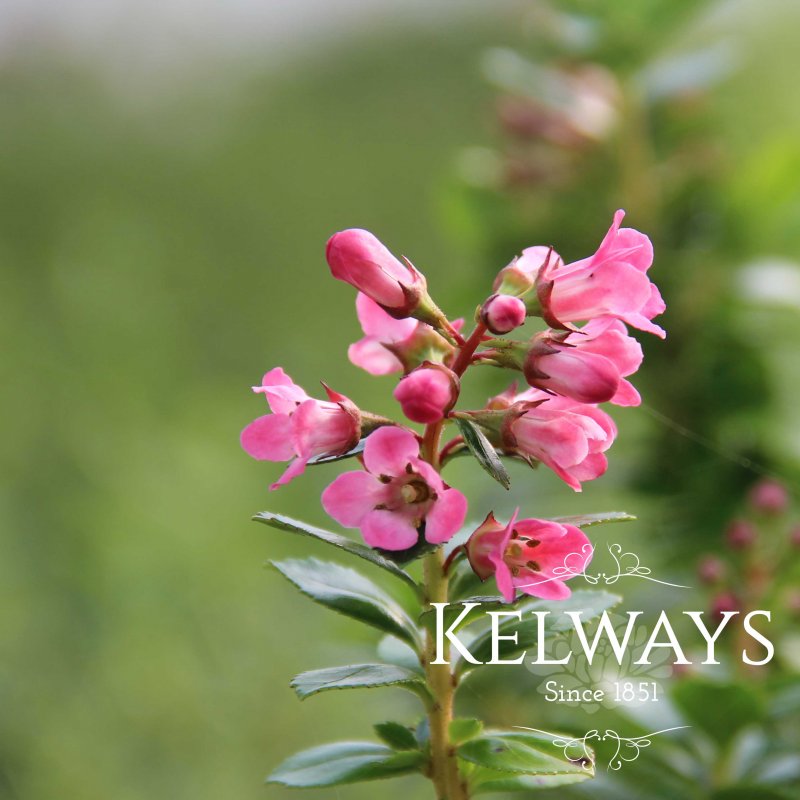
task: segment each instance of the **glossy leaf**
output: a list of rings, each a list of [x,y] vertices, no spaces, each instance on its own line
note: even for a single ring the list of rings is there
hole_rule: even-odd
[[[482,733],[483,729],[483,724],[480,719],[466,718],[456,718],[451,721],[449,728],[449,736],[451,743],[456,745],[467,741],[476,737]]]
[[[572,628],[572,621],[565,612],[583,612],[581,618],[584,623],[600,616],[604,611],[613,607],[621,601],[620,596],[599,590],[575,590],[570,597],[562,601],[556,601],[527,598],[513,608],[506,607],[506,610],[522,611],[522,619],[508,618],[499,624],[499,632],[501,636],[517,633],[517,641],[499,641],[500,658],[509,659],[517,657],[524,651],[538,646],[538,623],[531,612],[538,611],[550,611],[545,627],[548,633],[568,631]],[[485,662],[491,659],[492,637],[491,630],[486,630],[471,643],[468,649],[478,661]],[[461,660],[455,670],[460,674],[464,674],[480,665]]]
[[[280,514],[264,511],[255,515],[253,519],[276,529],[311,537],[370,562],[404,581],[418,592],[419,588],[415,580],[393,561],[386,558],[372,548],[341,535]]]
[[[356,571],[331,562],[325,562],[314,558],[304,559],[292,559],[270,563],[302,592],[318,603],[406,641],[415,647],[419,645],[419,635],[414,625],[406,613],[396,601],[371,581]]]
[[[333,667],[304,672],[295,676],[291,682],[292,687],[301,699],[326,691],[359,688],[371,688],[396,686],[413,692],[424,698],[429,697],[424,681],[421,675],[403,667],[387,664],[369,663]]]
[[[552,521],[561,524],[568,524],[580,528],[588,527],[599,524],[633,521],[638,518],[625,512],[613,512],[600,512],[600,513],[558,517],[552,518]]]
[[[374,730],[381,739],[394,750],[402,751],[419,749],[419,747],[413,730],[399,723],[390,721],[374,724]]]
[[[384,745],[370,742],[338,742],[312,748],[290,757],[269,775],[266,781],[296,788],[324,787],[397,776],[416,771],[423,762],[423,755],[417,751],[397,752]]]
[[[490,774],[478,772],[471,777],[473,784],[484,781],[489,782],[501,779],[495,773],[517,775],[551,777],[566,775],[584,777],[590,777],[593,773],[593,759],[589,758],[585,762],[571,761],[564,754],[563,750],[555,745],[554,741],[560,738],[557,734],[544,735],[520,731],[488,731],[483,735],[465,743],[458,748],[459,758],[490,772]]]
[[[469,420],[461,418],[455,418],[464,441],[483,469],[508,490],[510,486],[510,477],[496,451],[480,428]]]

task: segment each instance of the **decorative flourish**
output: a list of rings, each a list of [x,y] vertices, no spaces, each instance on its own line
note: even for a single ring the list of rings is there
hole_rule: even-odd
[[[568,738],[564,737],[556,737],[551,740],[553,745],[561,749],[568,760],[579,763],[585,769],[589,771],[594,768],[595,762],[592,752],[587,743],[593,741],[603,742],[608,741],[615,741],[615,752],[611,757],[607,766],[607,770],[619,771],[625,763],[631,763],[637,759],[642,749],[651,745],[654,737],[668,732],[690,728],[692,726],[678,726],[661,730],[637,737],[622,737],[612,729],[606,729],[601,735],[599,729],[592,729],[581,737]],[[513,726],[519,729],[549,735],[553,735],[537,729],[523,726]]]
[[[641,566],[641,560],[635,553],[627,551],[623,552],[622,546],[615,543],[606,546],[615,564],[615,572],[586,573],[585,567],[594,555],[595,549],[593,545],[586,543],[579,552],[571,552],[564,559],[563,565],[551,569],[552,577],[533,583],[524,585],[530,587],[556,580],[562,581],[574,577],[583,577],[590,585],[597,585],[601,583],[608,585],[616,584],[621,578],[628,577],[640,578],[667,586],[687,589],[692,587],[664,581],[651,577],[652,569]]]

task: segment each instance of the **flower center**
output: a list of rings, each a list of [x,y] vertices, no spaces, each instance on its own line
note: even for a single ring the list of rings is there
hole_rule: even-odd
[[[416,476],[400,487],[400,495],[404,503],[409,504],[418,504],[423,503],[432,498],[432,491],[428,484],[422,479]]]

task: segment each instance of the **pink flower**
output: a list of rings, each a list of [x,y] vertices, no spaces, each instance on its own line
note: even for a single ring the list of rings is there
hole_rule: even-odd
[[[494,294],[484,304],[481,310],[481,320],[493,334],[506,334],[525,323],[527,312],[524,302],[517,297],[505,294]]]
[[[590,321],[579,332],[564,334],[540,333],[523,366],[524,375],[530,385],[566,396],[583,403],[593,404],[609,401],[620,406],[636,406],[642,402],[637,390],[624,378],[638,371],[643,358],[641,346],[635,339],[629,336],[623,323],[612,318],[599,318]]]
[[[617,431],[614,421],[604,412],[595,406],[579,403],[566,397],[550,397],[542,391],[530,390],[516,397],[516,402],[507,413],[507,421],[503,431],[503,446],[507,449],[545,464],[575,491],[581,491],[581,483],[601,476],[607,469],[606,451],[614,441]]]
[[[261,386],[253,387],[253,391],[265,395],[272,413],[259,417],[244,428],[241,434],[241,445],[248,454],[259,460],[291,462],[281,478],[270,486],[273,490],[287,483],[304,472],[307,463],[314,456],[339,454],[347,451],[358,443],[361,431],[361,414],[349,399],[326,388],[331,401],[313,399],[280,368],[274,368],[264,375]]]
[[[542,269],[537,282],[537,290],[544,319],[554,327],[562,327],[567,323],[607,316],[618,318],[636,328],[664,337],[665,331],[650,321],[665,310],[665,305],[656,286],[650,281],[646,274],[653,261],[653,250],[649,238],[635,229],[619,227],[625,212],[620,210],[615,213],[613,224],[595,254],[588,258],[563,266],[556,260],[552,260]],[[541,261],[540,247],[532,257],[533,261]],[[516,265],[526,259],[526,250]]]
[[[460,529],[466,515],[467,501],[462,493],[446,486],[437,472],[420,457],[418,440],[411,432],[395,427],[385,427],[377,430],[367,438],[363,456],[366,471],[355,471],[341,474],[322,494],[322,503],[327,513],[344,527],[360,528],[364,539],[370,546],[387,550],[405,550],[415,545],[419,538],[419,530],[424,524],[424,538],[433,545],[447,541]]]
[[[357,317],[366,336],[349,346],[348,355],[351,362],[374,375],[382,375],[397,372],[409,372],[424,361],[443,362],[453,354],[454,348],[428,324],[409,318],[399,320],[392,317],[377,304],[363,293],[358,293],[356,301]],[[459,320],[453,323],[454,329],[459,330],[463,322]]]
[[[517,520],[516,511],[507,525],[498,522],[491,512],[484,522],[470,537],[466,545],[467,556],[473,569],[482,581],[494,574],[499,591],[507,602],[513,602],[517,589],[528,595],[550,600],[564,600],[572,594],[565,581],[583,573],[593,554],[593,549],[587,537],[576,527],[540,519]]]
[[[771,479],[765,479],[758,482],[751,490],[749,494],[749,501],[756,510],[766,514],[781,514],[787,510],[790,502],[789,494],[786,488],[781,482]]]
[[[406,417],[415,422],[425,424],[438,422],[452,409],[458,397],[459,389],[459,379],[452,371],[442,365],[426,364],[414,370],[400,381],[394,391],[394,397],[400,404]]]
[[[333,276],[352,285],[383,307],[399,317],[407,317],[416,304],[420,291],[424,291],[424,279],[414,268],[403,264],[370,232],[360,229],[348,229],[332,235],[327,244],[326,255]]]

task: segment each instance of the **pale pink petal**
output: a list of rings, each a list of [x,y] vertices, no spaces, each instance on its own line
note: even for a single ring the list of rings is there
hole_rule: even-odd
[[[283,369],[278,367],[271,370],[263,376],[261,386],[253,387],[253,392],[265,394],[271,410],[277,414],[291,414],[298,405],[308,399],[307,393],[286,374]]]
[[[590,454],[580,464],[569,467],[572,480],[581,482],[595,479],[601,476],[606,472],[608,465],[607,458],[604,453],[599,452]]]
[[[285,461],[296,455],[292,442],[290,417],[285,414],[271,414],[259,417],[244,428],[240,436],[241,446],[250,456],[259,460],[278,461]]]
[[[460,491],[450,488],[441,493],[426,517],[425,537],[428,542],[436,544],[448,541],[462,527],[467,511],[467,499]]]
[[[625,214],[624,210],[620,209],[615,212],[611,226],[591,260],[595,263],[599,262],[607,258],[614,249],[620,226]]]
[[[649,238],[637,230],[629,228],[622,228],[618,231],[615,243],[615,258],[623,258],[642,272],[648,271],[653,262],[653,247]]]
[[[341,453],[357,442],[358,425],[351,415],[337,403],[309,399],[300,405],[291,418],[295,449],[300,455],[309,457],[317,455]]]
[[[489,558],[495,563],[495,579],[499,592],[508,603],[513,602],[516,594],[510,569],[503,560],[501,556],[493,554]]]
[[[650,319],[663,313],[666,309],[666,305],[657,286],[652,283],[650,297],[642,310],[643,315]]]
[[[440,475],[431,465],[419,458],[412,458],[409,462],[415,472],[424,478],[426,482],[435,492],[440,493],[444,490],[445,485]]]
[[[666,331],[659,326],[653,323],[645,316],[639,313],[630,312],[628,313],[620,314],[621,318],[631,326],[640,330],[651,333],[663,339],[666,339]]]
[[[631,383],[625,379],[622,379],[619,384],[618,390],[610,402],[616,405],[626,407],[634,407],[641,405],[641,397],[639,393]]]
[[[403,366],[400,360],[392,353],[375,337],[367,336],[349,346],[348,351],[348,359],[355,365],[374,375],[385,375],[403,371]]]
[[[373,510],[366,515],[360,525],[362,535],[366,543],[372,547],[395,551],[407,549],[414,546],[418,540],[418,532],[410,519],[402,515],[386,510]]]
[[[515,587],[525,594],[547,600],[563,600],[571,596],[571,589],[561,580],[544,578],[538,573],[523,569],[513,583]]]
[[[365,516],[384,500],[386,495],[386,488],[374,477],[365,471],[353,471],[338,476],[324,491],[322,495],[322,504],[326,512],[344,527],[358,527]]]
[[[275,490],[289,483],[295,478],[304,473],[308,462],[308,458],[302,458],[298,457],[292,461],[278,480],[270,486],[270,490]]]
[[[397,476],[403,474],[408,463],[419,456],[419,444],[417,439],[410,431],[392,426],[387,426],[378,429],[367,437],[363,456],[366,468],[375,475]]]
[[[582,403],[593,404],[609,401],[616,393],[619,383],[619,372],[613,363],[603,356],[576,348],[559,348],[559,352],[542,356],[536,359],[536,369],[546,374],[548,378],[529,377],[528,381],[542,388],[548,389],[572,398]]]
[[[412,334],[419,323],[414,319],[408,318],[399,320],[392,317],[373,300],[363,293],[359,292],[356,299],[356,307],[358,319],[365,334],[387,343],[392,343],[403,340]]]

